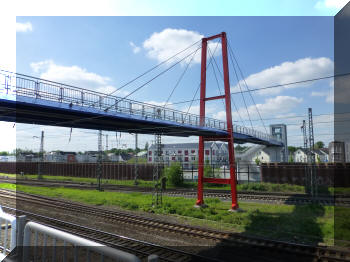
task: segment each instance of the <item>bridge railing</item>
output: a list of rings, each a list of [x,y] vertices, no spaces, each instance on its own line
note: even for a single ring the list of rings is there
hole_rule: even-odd
[[[132,115],[137,115],[148,118],[167,120],[177,122],[183,124],[187,124],[196,126],[200,126],[200,119],[198,115],[183,112],[173,109],[155,105],[140,102],[111,95],[108,95],[90,90],[78,88],[73,86],[23,75],[17,73],[16,78],[16,95],[17,95],[52,101],[66,103],[73,105],[77,105],[86,107],[95,108],[110,112],[117,112]],[[226,122],[215,119],[206,117],[204,126],[214,128],[226,130]]]
[[[76,105],[103,110],[107,112],[116,112],[131,115],[136,115],[145,118],[166,120],[174,122],[196,126],[200,126],[200,119],[199,115],[192,114],[169,108],[162,106],[149,104],[127,99],[112,95],[108,95],[94,91],[80,88],[65,84],[55,82],[21,74],[8,74],[0,73],[0,76],[5,79],[0,79],[1,87],[0,91],[5,90],[5,94],[11,92],[16,94],[16,95],[70,104],[71,106]],[[278,141],[278,139],[270,135],[259,131],[238,125],[234,125],[234,132],[240,133],[264,140],[270,141],[274,140]],[[227,130],[226,122],[212,118],[205,117],[204,122],[204,127]]]

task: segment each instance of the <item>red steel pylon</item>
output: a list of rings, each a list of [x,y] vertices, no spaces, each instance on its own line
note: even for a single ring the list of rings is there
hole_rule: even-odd
[[[237,198],[235,168],[234,144],[232,120],[231,105],[231,100],[228,65],[227,44],[226,32],[222,32],[221,34],[216,35],[202,39],[201,68],[200,114],[200,125],[204,126],[205,122],[205,104],[207,100],[225,99],[227,126],[228,135],[225,137],[207,137],[201,136],[199,137],[198,180],[197,200],[196,205],[200,206],[204,204],[203,195],[203,183],[231,184],[231,192],[232,204],[231,208],[235,210],[239,208]],[[206,77],[207,55],[207,42],[217,38],[221,38],[223,63],[224,85],[225,95],[206,98]],[[204,178],[204,141],[219,141],[228,142],[230,174],[230,179],[214,178]]]

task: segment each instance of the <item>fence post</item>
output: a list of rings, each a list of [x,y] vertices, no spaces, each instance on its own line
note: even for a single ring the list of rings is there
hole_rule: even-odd
[[[191,167],[192,175],[192,183],[193,181],[193,174],[194,176],[193,164],[191,165],[192,169]]]
[[[250,174],[249,163],[248,165],[248,185],[250,181]]]
[[[23,239],[24,229],[26,222],[26,216],[24,215],[17,217],[16,221],[17,225],[17,238],[16,243],[17,247],[19,247],[23,246]],[[19,252],[23,251],[19,249],[18,249]]]

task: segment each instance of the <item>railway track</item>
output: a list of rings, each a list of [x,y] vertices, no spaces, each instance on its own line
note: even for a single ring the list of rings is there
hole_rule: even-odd
[[[133,215],[118,211],[112,211],[97,207],[94,207],[76,203],[39,196],[4,190],[0,190],[0,197],[14,199],[17,201],[25,202],[67,211],[78,212],[85,215],[102,217],[104,219],[112,223],[121,223],[127,226],[150,229],[155,232],[160,231],[171,232],[177,234],[214,241],[217,244],[211,249],[220,250],[220,255],[224,257],[224,261],[234,256],[235,261],[350,261],[350,250],[338,249],[327,247],[303,245],[289,242],[275,241],[267,239],[245,236],[241,234],[237,234],[197,227],[168,222],[157,219],[146,218],[141,216]],[[208,255],[203,256],[208,257]]]
[[[9,207],[3,206],[2,208],[8,213],[17,215],[25,215],[29,220],[37,222],[75,235],[104,244],[108,246],[134,254],[145,261],[149,255],[154,254],[159,256],[160,261],[175,262],[195,261],[212,262],[221,261],[216,259],[212,259],[171,248],[164,247],[147,242],[134,239],[123,236],[102,231],[64,221],[49,217],[36,214],[30,212]]]
[[[350,207],[350,195],[338,195],[332,196],[324,195],[320,195],[316,198],[312,198],[304,194],[300,194],[269,192],[238,192],[238,199],[241,201],[262,202],[280,204],[293,204],[291,205],[307,204],[334,205],[339,206]],[[1,180],[4,182],[35,186],[41,186],[52,187],[63,186],[68,188],[87,189],[95,189],[97,185],[85,183],[77,183],[65,181],[45,181],[31,180],[2,178]],[[112,185],[104,184],[103,189],[110,191],[114,191],[135,192],[148,193],[152,192],[152,188],[117,185]],[[164,191],[164,194],[170,196],[177,196],[194,198],[197,197],[197,192],[193,189],[169,189]],[[204,197],[218,198],[224,200],[230,200],[231,196],[230,192],[226,190],[219,190],[207,189],[204,193]]]

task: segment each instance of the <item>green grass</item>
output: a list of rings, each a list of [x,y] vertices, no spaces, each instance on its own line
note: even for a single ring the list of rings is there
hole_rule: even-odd
[[[267,192],[273,192],[296,193],[305,193],[305,189],[304,186],[285,184],[261,183],[247,183],[243,184],[237,184],[237,190],[242,192],[246,191]],[[96,178],[67,177],[68,176],[54,176],[44,175],[43,180],[64,181],[83,183],[96,184],[97,180]],[[350,194],[350,188],[342,188],[324,187],[320,186],[319,189],[319,194],[335,194],[333,193],[342,194]],[[134,180],[125,180],[103,179],[102,182],[104,184],[110,184],[119,185],[134,186]],[[204,188],[209,189],[230,190],[230,185],[205,184]],[[138,180],[139,184],[136,186],[143,187],[153,187],[154,185],[152,181]],[[197,182],[185,182],[183,186],[185,188],[197,188]],[[11,174],[0,173],[0,176],[6,176],[16,178],[23,179],[23,177],[19,175]],[[24,175],[24,178],[28,179],[37,179],[37,175]],[[174,188],[176,187],[168,183],[167,184],[167,188]]]
[[[267,237],[274,239],[291,241],[292,240],[302,243],[314,243],[323,242],[329,245],[333,245],[334,225],[334,208],[330,206],[308,205],[292,206],[294,205],[279,205],[252,203],[240,203],[240,207],[245,211],[241,213],[237,213],[227,212],[230,207],[230,202],[224,202],[214,198],[204,199],[209,208],[193,208],[195,200],[181,197],[171,197],[163,196],[163,205],[157,209],[151,206],[152,200],[152,196],[148,194],[135,193],[101,192],[94,190],[83,190],[63,188],[49,188],[18,185],[8,184],[0,184],[0,188],[4,188],[52,197],[67,199],[93,205],[98,205],[115,206],[129,210],[149,212],[160,214],[168,214],[176,216],[187,223],[215,228],[228,230],[256,236]]]

